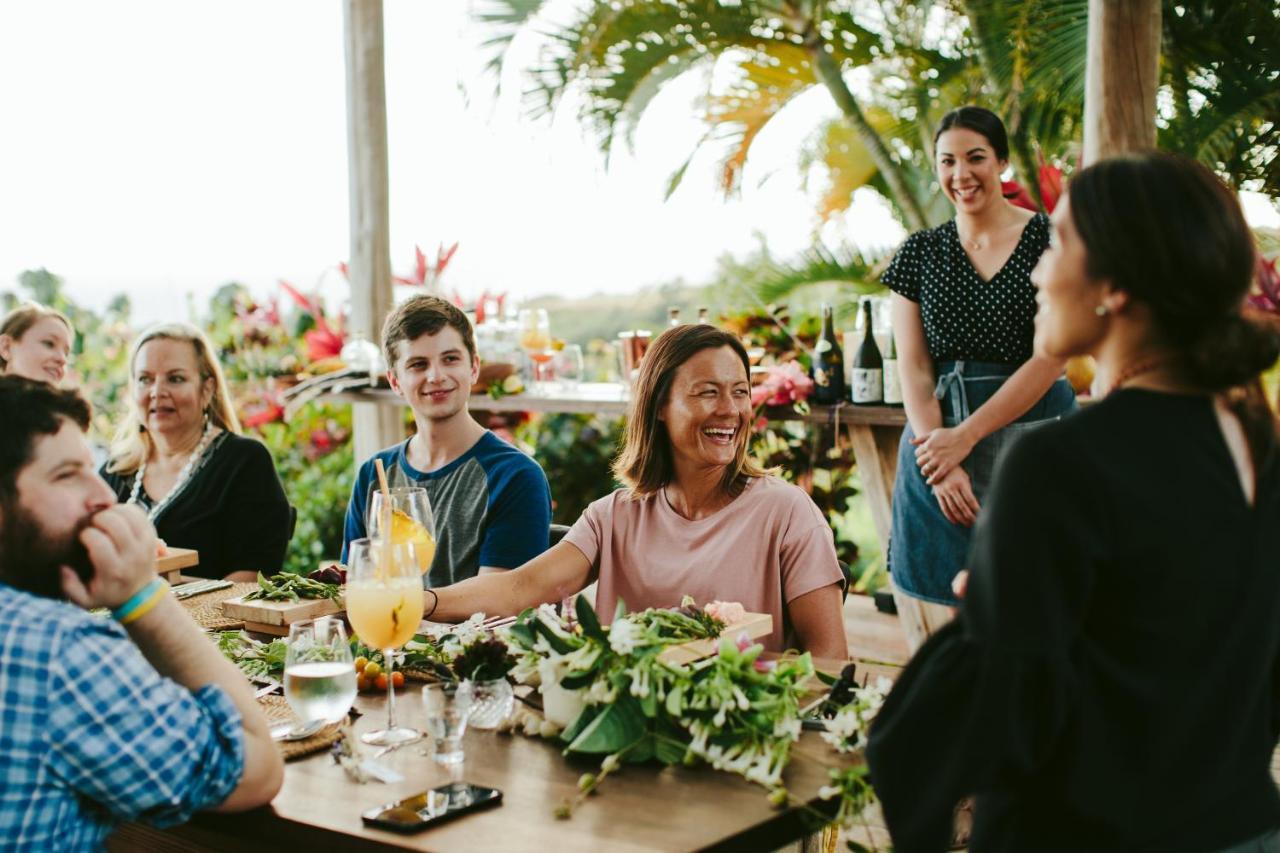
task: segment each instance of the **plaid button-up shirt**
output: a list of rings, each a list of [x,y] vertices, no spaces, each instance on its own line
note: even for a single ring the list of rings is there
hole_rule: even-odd
[[[240,713],[222,690],[210,684],[192,692],[156,673],[119,625],[69,604],[31,595],[0,583],[0,851],[99,850],[119,822],[138,819],[162,826],[184,822],[195,811],[220,804],[238,784],[243,771],[244,747]]]

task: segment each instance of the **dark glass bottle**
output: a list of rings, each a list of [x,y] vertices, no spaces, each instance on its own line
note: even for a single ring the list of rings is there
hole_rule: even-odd
[[[861,405],[880,405],[884,403],[883,384],[883,359],[874,336],[874,325],[871,300],[863,298],[861,306],[864,324],[864,337],[855,354],[851,374],[850,398],[853,403]]]
[[[845,392],[843,353],[834,330],[832,308],[828,305],[822,305],[822,332],[815,346],[811,372],[815,387],[813,397],[815,403],[829,405],[836,404],[844,398]]]

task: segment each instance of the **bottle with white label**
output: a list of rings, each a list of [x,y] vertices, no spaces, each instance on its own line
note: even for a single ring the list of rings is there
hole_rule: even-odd
[[[886,405],[895,406],[903,406],[903,400],[896,344],[892,330],[890,330],[886,350],[883,361],[883,400]]]
[[[864,298],[861,302],[864,338],[855,353],[851,375],[850,399],[855,405],[879,405],[884,403],[883,369],[883,359],[874,336],[874,325],[871,300]]]

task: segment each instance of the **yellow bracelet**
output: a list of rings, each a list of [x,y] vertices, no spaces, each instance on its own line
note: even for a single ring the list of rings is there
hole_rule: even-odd
[[[170,585],[162,580],[153,593],[145,600],[119,621],[121,625],[128,625],[138,620],[144,616],[160,602],[170,590]]]

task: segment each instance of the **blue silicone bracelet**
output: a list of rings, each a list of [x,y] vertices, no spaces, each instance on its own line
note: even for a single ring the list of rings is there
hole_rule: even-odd
[[[112,618],[117,621],[121,621],[126,618],[143,603],[148,600],[165,581],[158,577],[147,584],[122,605],[112,612]]]

